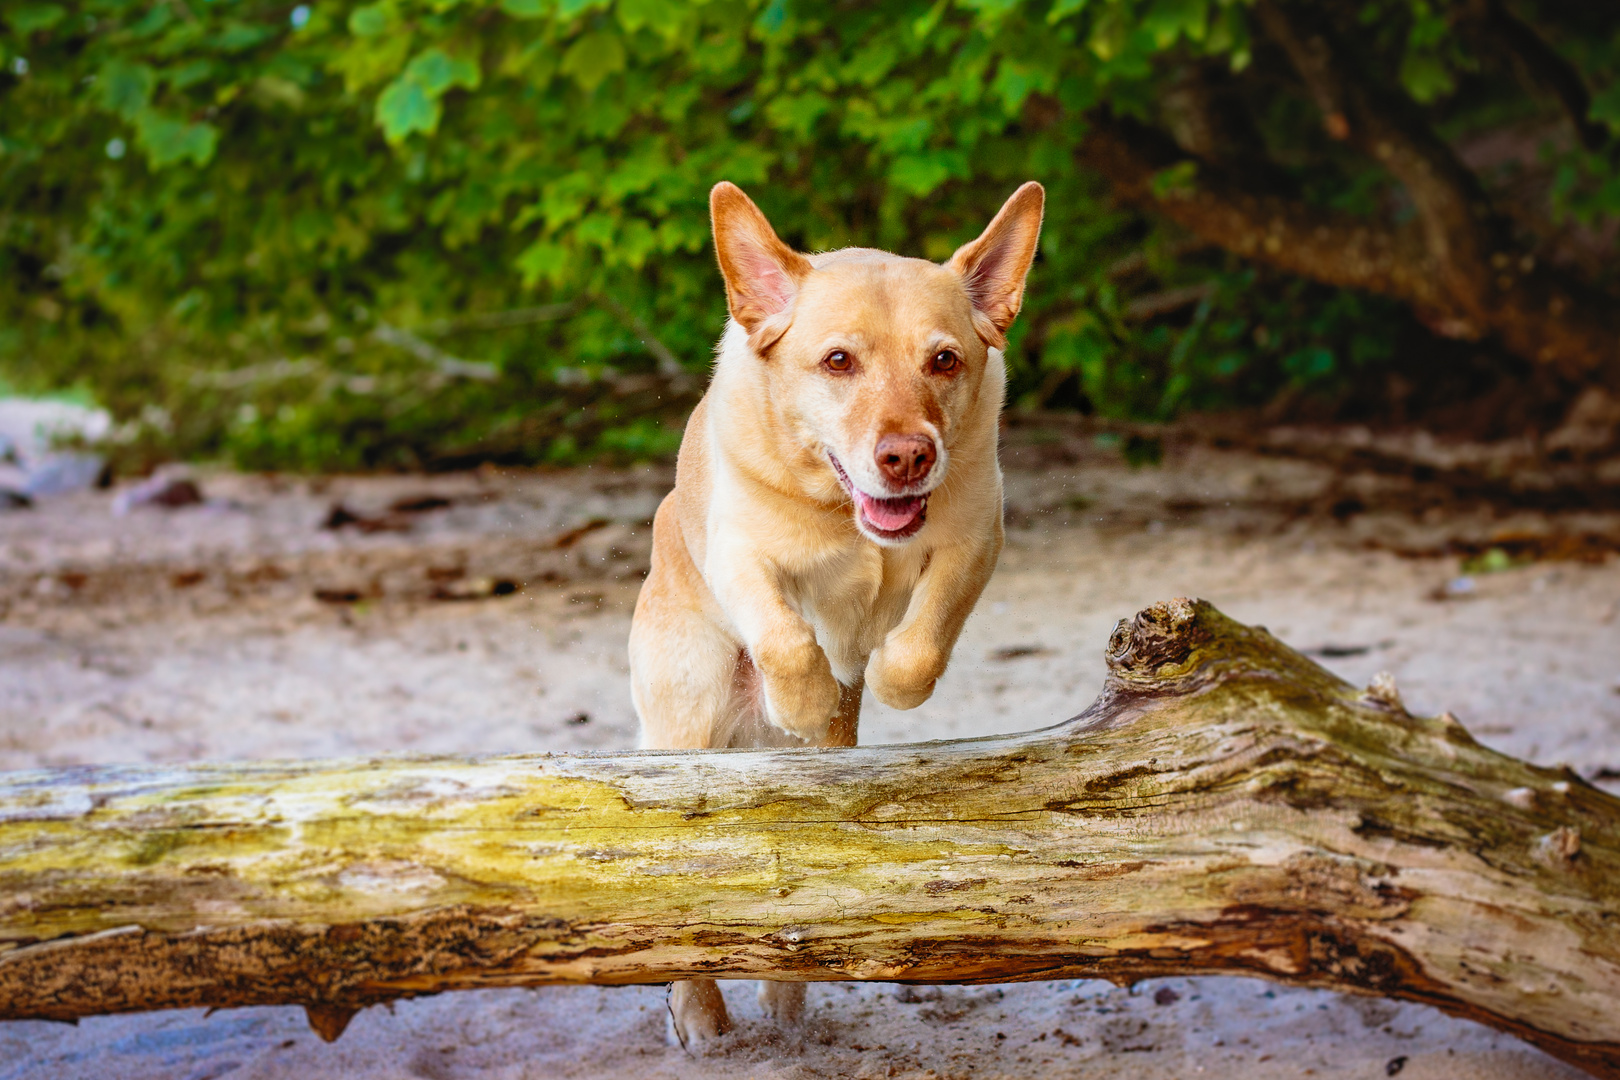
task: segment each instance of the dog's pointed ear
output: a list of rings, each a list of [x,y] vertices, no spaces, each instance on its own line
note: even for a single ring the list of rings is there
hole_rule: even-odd
[[[811,268],[809,261],[780,240],[761,211],[743,191],[728,181],[715,184],[710,197],[711,219],[719,265],[726,284],[729,313],[747,332],[756,351],[763,351],[788,329],[784,314]]]
[[[974,308],[976,331],[988,346],[1005,348],[1005,334],[1021,308],[1027,273],[1036,253],[1044,207],[1044,188],[1034,181],[1023,184],[1007,201],[980,237],[958,249],[947,264],[962,280]]]

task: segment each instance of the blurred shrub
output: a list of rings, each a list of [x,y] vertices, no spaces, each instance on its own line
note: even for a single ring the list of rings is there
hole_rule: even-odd
[[[707,239],[706,191],[724,177],[749,189],[788,241],[807,250],[863,243],[940,260],[976,233],[1018,181],[1040,178],[1050,191],[1042,254],[1010,354],[1016,399],[1149,418],[1269,400],[1283,388],[1330,391],[1366,369],[1387,365],[1420,328],[1396,305],[1257,269],[1113,202],[1101,180],[1075,164],[1089,109],[1165,122],[1167,95],[1190,64],[1242,74],[1274,157],[1322,205],[1369,213],[1401,198],[1386,176],[1337,152],[1251,28],[1245,4],[1196,0],[909,0],[866,5],[813,0],[315,0],[86,0],[10,3],[0,18],[0,372],[23,388],[87,386],[124,421],[131,455],[221,454],[249,467],[346,468],[666,455],[725,318]],[[1351,6],[1408,92],[1457,133],[1545,116],[1550,106],[1522,88],[1481,78],[1480,56],[1444,28],[1466,5],[1429,0],[1365,0]],[[1611,159],[1554,138],[1545,142],[1547,213],[1601,224],[1620,202]],[[1566,48],[1583,69],[1607,78],[1617,45],[1610,18],[1604,34],[1570,35]],[[1620,125],[1620,82],[1597,95],[1593,123]],[[1190,180],[1173,169],[1155,182],[1173,188]]]

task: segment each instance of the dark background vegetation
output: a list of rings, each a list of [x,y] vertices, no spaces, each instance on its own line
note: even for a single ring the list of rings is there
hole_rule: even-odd
[[[1047,184],[1049,216],[1025,311],[1009,347],[1015,405],[1141,421],[1244,408],[1265,419],[1413,421],[1487,438],[1547,429],[1584,385],[1620,383],[1613,234],[1620,203],[1620,8],[1581,0],[1260,0],[897,0],[876,4],[821,0],[417,0],[270,2],[263,0],[9,0],[0,20],[0,387],[87,393],[113,411],[127,468],[172,456],[223,457],[248,468],[345,469],[655,457],[672,451],[725,315],[708,242],[705,193],[720,178],[743,184],[790,242],[807,250],[863,243],[939,260],[977,232],[1019,181]]]

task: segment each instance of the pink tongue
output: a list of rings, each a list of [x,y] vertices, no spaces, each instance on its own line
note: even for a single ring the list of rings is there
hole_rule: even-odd
[[[920,497],[877,499],[863,493],[858,493],[862,511],[870,523],[883,532],[891,532],[903,529],[912,523],[921,512],[926,502]]]

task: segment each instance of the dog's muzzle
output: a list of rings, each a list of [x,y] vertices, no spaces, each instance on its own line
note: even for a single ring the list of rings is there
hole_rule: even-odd
[[[856,487],[837,458],[829,453],[829,460],[840,483],[855,503],[858,524],[865,531],[882,540],[905,540],[916,534],[925,525],[928,494],[883,498],[872,496]]]

